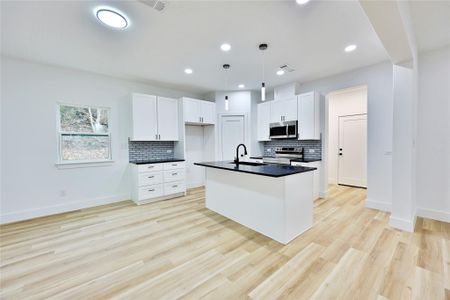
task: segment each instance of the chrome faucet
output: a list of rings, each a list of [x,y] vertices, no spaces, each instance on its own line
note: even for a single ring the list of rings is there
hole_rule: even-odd
[[[247,155],[247,150],[245,145],[243,144],[239,144],[236,149],[236,157],[234,161],[237,164],[239,164],[239,150],[240,146],[243,146],[244,148],[244,155]]]

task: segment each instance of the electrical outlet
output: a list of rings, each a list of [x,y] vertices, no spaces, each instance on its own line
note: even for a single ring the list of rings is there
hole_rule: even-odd
[[[173,150],[169,149],[168,148],[167,153],[172,153],[172,151]]]
[[[315,153],[315,149],[309,149],[309,153]]]
[[[267,152],[272,152],[272,149],[271,148],[267,148]]]

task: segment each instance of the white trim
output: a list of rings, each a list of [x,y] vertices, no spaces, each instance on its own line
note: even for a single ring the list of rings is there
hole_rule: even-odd
[[[450,223],[450,212],[443,211],[439,210],[422,208],[417,208],[417,216],[429,219],[431,219],[439,221],[446,222]]]
[[[58,169],[69,169],[78,168],[97,167],[103,167],[112,165],[115,162],[112,160],[101,160],[97,161],[93,160],[95,161],[71,161],[59,162],[55,163],[55,164]]]
[[[131,198],[129,194],[118,194],[104,197],[100,197],[91,199],[57,205],[49,206],[36,209],[27,210],[9,213],[0,216],[0,224],[3,224],[32,219],[45,216],[68,212],[80,209],[93,207],[127,200],[130,200]]]
[[[366,200],[366,205],[364,205],[368,208],[375,209],[387,212],[391,212],[392,208],[392,204],[388,202],[374,201],[367,199]]]
[[[416,217],[415,217],[411,220],[393,217],[392,214],[390,217],[389,224],[391,227],[405,231],[410,232],[414,232]]]

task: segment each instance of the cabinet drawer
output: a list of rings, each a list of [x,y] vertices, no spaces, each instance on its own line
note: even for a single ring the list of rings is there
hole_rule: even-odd
[[[178,162],[164,163],[163,169],[166,170],[180,169],[184,169],[185,167],[185,162],[181,161],[182,162]]]
[[[170,182],[184,180],[185,178],[185,170],[183,169],[175,169],[177,170],[172,170],[164,171],[164,182]]]
[[[138,171],[139,173],[146,172],[161,171],[162,169],[162,164],[158,163],[160,164],[150,164],[138,165]]]
[[[142,187],[139,188],[138,199],[139,201],[152,198],[160,197],[164,195],[163,186],[164,185],[160,184],[158,185],[154,185],[150,186]]]
[[[142,186],[159,184],[163,182],[163,176],[162,172],[148,172],[146,173],[139,173],[138,176],[138,186]]]
[[[185,192],[185,182],[183,181],[177,181],[175,182],[165,183],[164,186],[164,195],[176,194],[177,193]]]

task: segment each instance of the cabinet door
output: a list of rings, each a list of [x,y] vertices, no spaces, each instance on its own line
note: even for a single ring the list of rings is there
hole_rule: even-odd
[[[199,100],[184,98],[183,101],[183,109],[184,121],[188,123],[200,123],[201,119],[201,111],[200,102]]]
[[[271,123],[276,122],[293,121],[297,120],[297,97],[294,97],[289,99],[283,100],[272,101],[271,104],[271,119],[270,117]]]
[[[270,111],[270,102],[266,103],[258,104],[257,109],[257,135],[258,141],[268,141],[270,140],[269,135],[270,137],[270,120],[271,116]]]
[[[178,115],[178,100],[169,98],[162,97],[158,97],[158,128],[159,140],[170,141],[177,141],[179,138]]]
[[[271,101],[270,104],[270,123],[281,122],[282,122],[283,110],[283,105],[281,102],[283,101]]]
[[[201,105],[201,111],[202,123],[209,124],[215,124],[216,122],[216,104],[213,102],[204,101],[200,101]]]
[[[140,94],[133,94],[132,99],[132,129],[131,140],[140,141],[153,141],[157,139],[157,101],[156,96]]]
[[[280,102],[283,102],[282,111],[283,121],[294,121],[298,120],[297,109],[297,97],[292,97],[294,98],[287,99]]]
[[[320,139],[319,120],[319,100],[316,96],[314,92],[298,95],[298,126],[299,140],[313,140]]]

